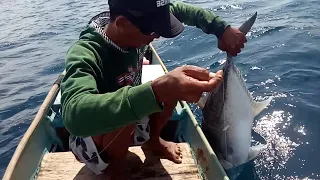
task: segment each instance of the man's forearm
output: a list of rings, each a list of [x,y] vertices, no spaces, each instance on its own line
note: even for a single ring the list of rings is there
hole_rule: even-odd
[[[170,10],[173,15],[182,22],[190,26],[195,26],[200,29],[204,32],[208,34],[215,34],[217,38],[220,38],[224,32],[225,29],[228,25],[228,23],[218,16],[211,11],[192,5],[181,2],[174,2],[170,4]]]

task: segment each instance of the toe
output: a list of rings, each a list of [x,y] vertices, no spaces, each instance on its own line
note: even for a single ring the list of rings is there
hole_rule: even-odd
[[[176,154],[181,154],[181,150],[178,148],[176,148],[175,151]]]
[[[176,153],[181,153],[181,147],[177,144],[176,143],[176,148],[175,149]]]
[[[174,161],[179,164],[182,163],[182,158],[180,156],[176,155],[174,159],[176,159]]]

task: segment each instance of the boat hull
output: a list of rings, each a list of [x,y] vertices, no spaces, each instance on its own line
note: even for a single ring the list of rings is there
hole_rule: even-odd
[[[43,158],[46,153],[66,151],[68,148],[68,134],[63,125],[60,110],[61,112],[60,96],[60,82],[64,72],[63,72],[51,89],[41,106],[36,116],[20,142],[7,168],[3,178],[5,180],[36,179]],[[228,179],[226,174],[209,144],[188,104],[183,101],[178,101],[175,111],[162,134],[165,139],[177,142],[186,142],[190,145],[193,156],[203,179]],[[150,43],[150,49],[149,56],[146,58],[151,59],[152,65],[161,65],[163,72],[167,73],[168,71],[154,48]]]

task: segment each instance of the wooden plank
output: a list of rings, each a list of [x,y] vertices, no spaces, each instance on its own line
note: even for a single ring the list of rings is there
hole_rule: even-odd
[[[128,165],[128,173],[131,174],[130,179],[142,179],[146,180],[150,179],[162,180],[169,179],[180,180],[191,179],[195,180],[200,179],[197,167],[196,168],[195,162],[191,154],[189,146],[187,143],[179,143],[182,149],[183,155],[183,162],[180,164],[176,164],[170,161],[153,156],[150,156],[150,152],[146,152],[146,157],[140,146],[130,147],[129,152],[127,157]],[[103,179],[103,175],[97,176],[90,171],[83,163],[79,163],[75,158],[71,152],[60,152],[56,153],[49,153],[45,155],[43,159],[41,164],[40,171],[37,178],[39,180],[58,180],[62,179],[67,180],[80,180]]]

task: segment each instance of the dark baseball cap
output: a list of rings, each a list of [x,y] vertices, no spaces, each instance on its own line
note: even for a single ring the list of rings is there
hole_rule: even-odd
[[[169,6],[170,0],[108,0],[109,8],[111,13],[114,12],[120,15],[124,16],[131,22],[140,29],[141,32],[145,34],[150,34],[154,32],[163,37],[167,38],[171,38],[176,36],[180,34],[184,30],[184,26],[182,24],[174,15],[169,12]]]

